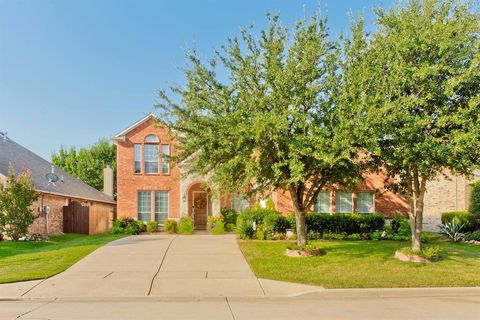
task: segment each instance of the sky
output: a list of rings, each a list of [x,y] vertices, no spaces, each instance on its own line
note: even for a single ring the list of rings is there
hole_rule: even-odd
[[[61,147],[88,146],[103,138],[109,138],[151,112],[155,112],[158,90],[185,83],[182,70],[187,66],[186,53],[194,48],[202,58],[208,59],[228,38],[239,34],[241,28],[253,23],[257,30],[266,26],[265,13],[279,13],[281,22],[290,27],[305,15],[312,15],[318,7],[328,18],[332,36],[348,30],[349,21],[348,12],[365,16],[367,28],[373,28],[375,18],[372,9],[377,6],[390,7],[394,0],[332,0],[328,1],[286,0],[239,0],[157,1],[137,0],[57,0],[0,0],[0,132],[7,132],[10,138],[48,160]]]

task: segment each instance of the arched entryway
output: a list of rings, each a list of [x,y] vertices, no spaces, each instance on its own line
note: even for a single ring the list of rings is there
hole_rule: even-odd
[[[211,209],[212,203],[210,194],[209,190],[206,190],[203,183],[198,182],[193,184],[192,184],[188,190],[188,210],[189,216],[193,219],[196,230],[206,230],[208,216],[211,215]]]

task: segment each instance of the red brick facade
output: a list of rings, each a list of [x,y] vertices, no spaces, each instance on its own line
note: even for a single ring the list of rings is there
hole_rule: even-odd
[[[152,116],[148,116],[139,122],[115,137],[117,145],[117,175],[118,187],[117,208],[118,216],[127,216],[138,219],[138,191],[148,191],[152,192],[150,208],[151,208],[151,220],[155,219],[154,212],[155,206],[154,191],[168,191],[169,198],[168,203],[168,217],[177,219],[184,215],[192,215],[192,186],[197,186],[204,180],[195,178],[181,178],[180,168],[176,165],[171,166],[170,173],[166,175],[161,173],[155,174],[145,174],[143,159],[141,173],[134,173],[134,144],[141,144],[143,157],[146,136],[153,135],[159,139],[159,145],[165,144],[174,145],[168,130],[155,124]],[[383,191],[384,177],[380,174],[369,174],[355,192],[351,192],[353,200],[352,212],[357,212],[357,191],[370,191],[374,193],[374,206],[373,211],[381,213],[388,217],[397,212],[406,213],[408,209],[407,201],[392,193]],[[289,193],[282,190],[274,192],[273,199],[277,210],[285,214],[291,213],[293,209]],[[208,209],[209,215],[218,213],[220,207],[231,207],[232,201],[230,195],[223,194],[221,198],[213,197]],[[335,212],[335,189],[331,193],[331,213]],[[159,168],[162,160],[161,153],[159,147]]]

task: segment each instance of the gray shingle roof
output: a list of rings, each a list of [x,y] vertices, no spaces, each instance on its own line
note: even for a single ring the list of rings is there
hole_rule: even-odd
[[[58,194],[82,199],[93,200],[102,202],[115,203],[111,197],[99,191],[80,180],[72,176],[58,167],[54,165],[54,173],[60,178],[55,184],[49,183],[45,174],[52,172],[52,164],[9,138],[0,134],[0,174],[7,176],[10,165],[14,167],[16,173],[21,172],[27,168],[31,173],[31,178],[37,191]],[[63,175],[63,182],[61,179]]]

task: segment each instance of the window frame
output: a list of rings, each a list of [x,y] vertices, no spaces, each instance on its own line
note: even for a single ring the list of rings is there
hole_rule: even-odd
[[[155,221],[159,223],[161,225],[163,225],[164,221],[168,219],[169,217],[169,212],[170,198],[170,194],[168,190],[155,190],[154,193],[154,208]],[[164,212],[159,211],[157,212],[157,194],[166,194],[166,211]],[[159,217],[162,214],[166,214],[165,219],[164,217],[163,221],[159,221],[159,219],[157,219],[157,214],[158,214]]]
[[[332,214],[332,192],[330,191],[320,191],[318,195],[317,194],[317,199],[315,200],[314,207],[314,212],[323,213],[327,213]],[[318,206],[318,196],[321,194],[328,194],[328,200],[329,198],[328,207],[328,211],[324,212],[323,211],[319,211],[317,210]]]
[[[170,144],[162,144],[160,145],[161,167],[161,171],[162,175],[170,175],[171,171],[170,165],[170,161],[171,149]],[[165,145],[166,146],[168,150],[168,154],[166,156],[163,149]],[[166,162],[167,164],[167,171],[164,171],[165,165]]]
[[[151,221],[152,211],[152,194],[151,190],[137,190],[137,220],[146,222]],[[150,201],[148,207],[146,205],[145,208],[149,208],[149,212],[141,212],[140,209],[140,195],[141,193],[147,195],[148,195]],[[148,218],[147,220],[141,219],[141,214],[146,214],[150,215],[146,217]]]
[[[336,214],[349,213],[353,213],[354,211],[354,194],[350,192],[337,190],[335,194],[335,212]],[[339,204],[338,197],[339,194],[350,194],[350,199],[351,207],[349,212],[341,211],[338,210],[339,206],[337,205]]]
[[[159,144],[157,143],[145,143],[144,146],[143,155],[144,173],[148,175],[158,175],[160,171],[159,150]],[[156,162],[154,161],[147,160],[147,147],[156,147]],[[148,161],[148,164],[155,163],[156,163],[156,171],[154,172],[147,172],[147,163]]]
[[[357,194],[357,212],[361,214],[371,214],[375,212],[375,192],[371,191],[358,191]],[[360,200],[359,202],[360,197],[358,196],[361,194],[370,194],[371,196],[371,204],[370,211],[366,212],[364,212],[360,211]]]
[[[231,196],[231,208],[237,212],[237,213],[240,212],[244,211],[250,207],[250,204],[248,200],[241,195],[237,193],[232,193]],[[238,196],[239,209],[235,208],[235,198],[237,198]]]
[[[142,174],[143,152],[143,148],[141,143],[134,143],[134,158],[133,156],[134,162],[134,171],[133,169],[134,174]],[[140,148],[139,149],[139,160],[136,160],[137,153],[136,152],[136,147]],[[136,168],[136,163],[139,162],[139,170],[137,173]]]

